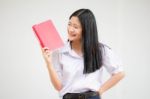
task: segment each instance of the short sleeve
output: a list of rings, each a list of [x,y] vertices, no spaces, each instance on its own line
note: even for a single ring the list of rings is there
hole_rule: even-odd
[[[52,58],[51,56],[52,62],[52,64],[57,73],[60,80],[62,80],[62,67],[60,63],[60,57],[59,50],[56,50],[52,52]]]
[[[104,46],[103,61],[103,65],[110,74],[113,74],[123,71],[122,61],[121,60],[112,50],[112,49],[107,46]]]

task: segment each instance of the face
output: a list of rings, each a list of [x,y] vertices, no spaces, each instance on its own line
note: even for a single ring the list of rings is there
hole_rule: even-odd
[[[69,19],[68,28],[68,39],[71,41],[81,41],[82,37],[82,29],[81,24],[78,18],[79,17],[72,16],[74,17],[71,17],[70,21]]]

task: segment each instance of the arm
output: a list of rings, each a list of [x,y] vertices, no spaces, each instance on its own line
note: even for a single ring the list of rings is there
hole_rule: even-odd
[[[112,74],[113,75],[109,78],[111,79],[109,79],[103,84],[99,90],[100,95],[101,95],[106,91],[115,85],[123,78],[124,78],[125,74],[124,72],[118,72],[120,73]]]
[[[49,48],[42,48],[42,53],[47,66],[47,67],[51,81],[56,90],[60,91],[62,87],[61,81],[59,79],[57,73],[52,65],[51,60],[51,55],[49,50],[47,49]]]
[[[109,74],[111,74],[111,77],[105,82],[104,83],[99,90],[99,92],[101,95],[106,91],[113,87],[115,85],[122,79],[124,78],[125,74],[123,70],[123,66],[122,62],[118,56],[112,51],[112,49],[106,46],[105,45],[104,49],[103,64]]]

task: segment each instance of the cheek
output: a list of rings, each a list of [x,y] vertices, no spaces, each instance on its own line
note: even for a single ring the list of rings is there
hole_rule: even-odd
[[[67,27],[67,31],[69,34],[69,27]]]
[[[78,35],[81,39],[82,37],[82,31],[79,31]]]

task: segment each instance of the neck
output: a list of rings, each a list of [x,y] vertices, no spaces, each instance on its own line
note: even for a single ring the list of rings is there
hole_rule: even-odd
[[[82,56],[82,45],[81,41],[73,41],[71,44],[72,48],[78,55]]]

